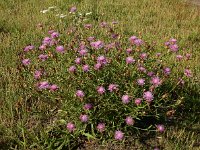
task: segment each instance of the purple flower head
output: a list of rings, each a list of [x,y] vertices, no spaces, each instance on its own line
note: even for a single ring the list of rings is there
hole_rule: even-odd
[[[134,60],[133,57],[130,56],[126,58],[126,62],[127,64],[131,64],[135,62],[135,58]]]
[[[151,80],[151,84],[155,85],[153,86],[158,86],[162,83],[161,82],[160,78],[156,76],[157,77],[152,77]]]
[[[102,64],[98,63],[94,65],[94,69],[97,70],[99,70],[102,66]]]
[[[49,30],[48,33],[51,34],[56,31],[52,30]]]
[[[70,123],[67,123],[67,128],[69,132],[73,132],[75,130],[75,126],[72,122],[68,122]]]
[[[122,99],[122,101],[124,104],[128,104],[130,101],[130,97],[127,95],[123,95],[121,99]]]
[[[102,64],[100,65],[104,65],[107,64],[107,60],[105,56],[102,55],[97,58],[97,63]]]
[[[45,45],[50,45],[50,44],[52,40],[50,37],[46,37],[44,38],[42,43]]]
[[[23,65],[26,66],[30,64],[30,59],[23,59],[22,62]]]
[[[175,45],[170,45],[169,47],[172,52],[177,52],[179,48],[177,44],[173,44]]]
[[[181,78],[178,79],[179,85],[184,85],[185,81]]]
[[[91,47],[95,48],[93,49],[98,49],[103,48],[104,44],[102,41],[98,40],[99,41],[93,42],[90,43]]]
[[[80,56],[84,56],[87,55],[87,49],[81,49],[79,52]]]
[[[92,24],[86,24],[83,26],[87,29],[88,29],[92,28]]]
[[[42,54],[41,54],[37,57],[42,61],[44,61],[48,59],[48,55]]]
[[[26,52],[34,49],[34,46],[33,45],[29,45],[25,47],[24,50]]]
[[[80,98],[82,98],[86,95],[85,94],[82,90],[77,90],[76,92],[76,96]]]
[[[102,22],[101,21],[100,26],[103,28],[107,27],[107,23],[106,22]]]
[[[139,79],[137,79],[137,84],[141,86],[143,86],[145,83],[145,79],[141,78]]]
[[[130,48],[129,47],[126,51],[127,54],[131,54],[132,53],[132,49]]]
[[[164,133],[165,129],[164,125],[158,124],[160,125],[156,125],[157,129],[157,131],[162,133],[163,131]]]
[[[192,55],[188,53],[185,55],[187,60],[189,60],[191,56]]]
[[[187,69],[185,69],[184,72],[185,76],[190,77],[192,77],[192,73],[191,70]]]
[[[155,147],[154,150],[161,150],[157,147]]]
[[[176,55],[176,59],[179,61],[181,61],[183,58],[183,56],[181,55]]]
[[[76,66],[70,66],[68,70],[69,72],[74,73],[76,70]]]
[[[70,8],[70,13],[75,13],[77,9],[76,6],[74,6]]]
[[[126,124],[130,126],[134,124],[135,123],[132,117],[131,116],[127,116],[125,120]]]
[[[143,97],[147,102],[151,102],[152,101],[154,97],[152,93],[153,92],[147,91],[143,93]]]
[[[34,77],[35,79],[39,79],[41,77],[42,73],[41,71],[37,70],[34,72]]]
[[[130,43],[133,44],[134,44],[134,41],[138,39],[136,36],[131,36],[129,39]]]
[[[103,86],[99,86],[98,88],[97,86],[97,90],[98,94],[104,94],[105,92],[105,88]]]
[[[115,131],[115,136],[114,134],[115,140],[121,140],[119,141],[123,140],[124,136],[124,133],[122,131],[118,130],[119,131]]]
[[[49,83],[46,81],[41,81],[43,82],[39,82],[38,87],[40,89],[45,89],[49,88]]]
[[[93,105],[90,103],[86,103],[88,104],[85,104],[83,108],[86,110],[89,110],[93,108]]]
[[[95,40],[95,37],[88,37],[87,40],[91,42],[91,41]]]
[[[75,59],[75,63],[77,64],[81,64],[82,59],[79,57]]]
[[[156,53],[156,57],[160,57],[161,55],[161,53]]]
[[[58,38],[59,37],[59,33],[58,32],[54,32],[51,34],[51,38]]]
[[[140,98],[136,98],[135,100],[135,104],[138,105],[140,105],[142,101],[142,99]]]
[[[63,53],[64,51],[64,47],[62,46],[57,46],[56,49],[57,52]]]
[[[105,123],[99,123],[97,126],[97,130],[100,132],[104,132],[105,130]]]
[[[141,46],[144,42],[140,39],[136,39],[135,41],[134,39],[134,44],[137,46]]]
[[[139,66],[141,67],[138,67],[138,70],[142,72],[146,73],[146,68],[143,67],[143,66]]]
[[[85,66],[84,64],[82,68],[84,72],[88,72],[90,69],[89,65],[86,64]]]
[[[170,42],[165,42],[165,46],[169,46],[170,44]]]
[[[58,90],[58,86],[55,84],[54,84],[49,87],[50,91],[54,91]]]
[[[171,73],[171,69],[169,67],[165,67],[163,70],[163,71],[165,75],[169,75]]]
[[[85,122],[84,123],[88,122],[89,118],[88,115],[80,115],[80,118],[81,122]]]
[[[118,85],[116,84],[110,84],[108,88],[108,90],[111,92],[119,90],[118,89]]]
[[[168,41],[172,44],[176,44],[177,42],[177,40],[173,38]]]
[[[144,60],[145,59],[147,58],[147,53],[141,53],[140,56],[140,58]]]
[[[112,21],[113,26],[114,24],[118,24],[118,22],[116,21]]]
[[[58,44],[58,41],[54,39],[52,39],[49,45],[49,46],[53,46]]]
[[[150,77],[151,77],[155,75],[155,73],[151,71],[146,74]]]
[[[38,48],[41,50],[45,50],[46,49],[46,45],[42,45]]]

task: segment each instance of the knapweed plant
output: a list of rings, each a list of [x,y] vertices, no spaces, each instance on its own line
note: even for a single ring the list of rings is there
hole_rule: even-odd
[[[81,137],[86,137],[90,139],[103,139],[101,140],[112,139],[122,141],[126,139],[126,137],[137,134],[141,131],[164,132],[166,127],[164,124],[176,111],[185,99],[184,87],[186,83],[192,75],[190,68],[184,67],[181,62],[190,60],[191,54],[187,53],[180,55],[182,48],[178,46],[178,41],[173,38],[163,44],[161,48],[157,46],[157,42],[148,42],[141,38],[141,35],[133,36],[119,35],[117,32],[117,21],[110,22],[112,23],[101,22],[97,25],[87,23],[71,24],[65,32],[61,33],[55,30],[50,30],[42,40],[38,46],[29,45],[24,48],[21,57],[22,66],[25,79],[29,79],[33,82],[24,85],[30,87],[29,91],[36,99],[43,100],[49,103],[53,102],[56,107],[56,114],[53,119],[53,123],[47,128],[48,136],[53,139],[59,139],[57,145],[69,145],[73,140],[77,141]],[[76,9],[73,8],[72,12],[76,14]]]

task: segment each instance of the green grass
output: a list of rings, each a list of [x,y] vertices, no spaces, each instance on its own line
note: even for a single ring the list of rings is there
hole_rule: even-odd
[[[102,0],[95,4],[94,0],[71,0],[67,1],[61,0],[56,1],[50,0],[31,0],[27,1],[23,0],[0,0],[0,46],[0,87],[0,108],[0,149],[7,149],[11,146],[17,149],[34,149],[29,147],[31,143],[36,144],[38,149],[43,149],[43,145],[40,144],[41,137],[45,137],[45,131],[48,126],[52,124],[57,110],[62,103],[48,103],[44,101],[35,101],[31,99],[31,89],[24,90],[24,85],[30,84],[20,74],[19,61],[19,55],[26,44],[39,44],[39,40],[48,30],[52,28],[64,31],[69,22],[60,23],[58,18],[53,14],[43,14],[39,11],[45,9],[51,6],[59,6],[63,12],[67,11],[70,6],[76,5],[81,12],[88,12],[93,11],[93,24],[97,23],[96,20],[101,21],[111,21],[115,20],[119,21],[119,25],[118,30],[121,34],[130,36],[134,34],[141,37],[149,42],[154,40],[163,43],[171,37],[179,39],[180,47],[184,46],[188,52],[192,52],[193,56],[192,61],[184,66],[190,66],[194,71],[195,77],[188,89],[189,92],[193,92],[195,96],[191,97],[190,109],[181,110],[183,116],[179,117],[180,121],[174,123],[177,125],[172,125],[165,135],[159,142],[163,144],[165,149],[198,149],[200,140],[198,136],[200,128],[199,121],[199,112],[198,107],[200,96],[200,91],[198,87],[200,78],[199,54],[200,50],[200,8],[180,0]],[[36,27],[39,22],[44,26],[42,30]],[[153,143],[158,140],[151,139],[147,142]],[[47,144],[49,139],[43,139]],[[137,147],[142,147],[141,142]],[[183,51],[182,53],[187,53]]]

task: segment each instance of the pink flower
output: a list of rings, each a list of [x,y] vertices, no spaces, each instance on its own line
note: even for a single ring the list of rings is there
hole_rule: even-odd
[[[146,74],[151,77],[154,76],[155,73],[151,71]]]
[[[177,60],[179,61],[183,59],[183,56],[181,55],[176,55]]]
[[[86,95],[85,94],[82,90],[77,90],[76,92],[76,96],[80,98],[82,98]]]
[[[95,40],[95,37],[88,37],[87,39],[88,41],[92,41]]]
[[[110,84],[108,88],[108,90],[111,92],[119,90],[118,89],[118,85],[116,84]]]
[[[145,53],[141,53],[140,56],[140,58],[144,60],[145,59],[147,58],[147,54]]]
[[[98,63],[94,65],[94,69],[97,70],[99,70],[102,66],[102,64]]]
[[[187,69],[185,69],[184,72],[185,76],[190,77],[192,77],[192,73],[191,70]]]
[[[121,99],[122,99],[122,101],[124,104],[128,104],[130,101],[130,97],[127,95],[123,95]]]
[[[138,70],[144,73],[146,73],[146,68],[142,67],[144,66],[140,66],[139,65]]]
[[[81,122],[85,123],[88,122],[89,118],[88,115],[80,115],[80,118]]]
[[[56,49],[57,52],[63,53],[64,51],[64,47],[62,46],[57,46]]]
[[[171,69],[169,67],[165,67],[163,70],[163,71],[165,75],[169,75],[171,73]]]
[[[130,56],[126,58],[126,62],[127,64],[131,64],[135,62],[135,58],[134,60],[133,57]]]
[[[101,21],[100,26],[103,28],[107,27],[107,23],[106,22],[102,22]]]
[[[135,123],[132,117],[131,116],[127,116],[125,120],[126,124],[130,126],[134,124]]]
[[[143,93],[143,97],[147,102],[151,102],[152,101],[154,97],[152,93],[153,92],[147,91]]]
[[[102,55],[97,58],[97,63],[101,64],[102,65],[106,65],[107,64],[107,60],[105,56]]]
[[[141,46],[144,42],[140,39],[136,39],[134,42],[135,45],[137,46]]]
[[[22,62],[24,66],[30,65],[30,59],[23,59]]]
[[[140,78],[142,79],[137,79],[137,81],[138,85],[143,86],[145,83],[145,79],[144,79]]]
[[[38,86],[39,89],[45,89],[49,88],[49,83],[47,81],[43,81],[39,83]]]
[[[74,73],[76,70],[76,66],[70,66],[69,70],[68,68],[69,72]]]
[[[44,44],[42,45],[50,45],[50,44],[52,40],[50,37],[45,37],[42,43]]]
[[[84,64],[82,68],[84,72],[88,72],[90,68],[89,65],[86,64],[85,66]]]
[[[68,122],[70,123],[67,123],[67,128],[69,132],[73,132],[75,130],[75,126],[72,122]]]
[[[87,29],[93,28],[92,27],[92,25],[90,24],[86,24],[83,26]]]
[[[38,48],[41,50],[45,50],[46,49],[46,45],[42,45]]]
[[[168,41],[172,44],[176,44],[177,42],[177,40],[173,38]]]
[[[129,39],[130,43],[133,44],[134,44],[134,41],[138,39],[136,36],[131,36]]]
[[[92,42],[90,43],[91,47],[93,47],[95,49],[99,49],[103,47],[104,45],[104,43],[103,42],[99,40],[100,41]]]
[[[79,57],[75,59],[75,63],[77,64],[81,64],[82,59]]]
[[[97,92],[100,94],[104,94],[105,92],[105,88],[103,86],[99,86],[98,88],[97,86]]]
[[[58,38],[59,37],[59,33],[58,32],[54,32],[51,34],[51,38]]]
[[[74,6],[70,8],[70,13],[75,13],[77,9],[76,6]]]
[[[129,47],[126,51],[127,54],[131,54],[132,53],[132,49],[130,48]]]
[[[151,80],[151,84],[153,84],[155,86],[159,86],[161,83],[161,81],[159,77],[152,77]]]
[[[89,103],[85,104],[83,108],[86,110],[89,110],[93,108],[93,105]]]
[[[105,123],[99,123],[97,126],[97,130],[100,132],[104,132],[105,130]]]
[[[54,91],[58,90],[58,86],[55,84],[54,84],[49,87],[50,91]]]
[[[25,47],[24,50],[26,52],[34,49],[34,46],[33,45],[29,45]]]
[[[48,55],[42,54],[41,54],[37,57],[42,61],[44,61],[48,59]]]
[[[140,105],[142,101],[142,99],[140,98],[136,98],[135,100],[135,104],[138,105]]]
[[[157,130],[157,131],[162,133],[163,131],[164,133],[165,129],[164,125],[159,125],[161,124],[157,125],[156,124]]]
[[[81,49],[79,52],[80,56],[84,56],[87,55],[87,49]]]
[[[177,44],[173,44],[175,45],[170,45],[169,47],[172,52],[177,52],[179,48]]]
[[[37,70],[34,72],[34,77],[35,79],[39,79],[41,77],[42,73],[41,71]]]
[[[187,60],[189,60],[191,56],[192,55],[188,53],[185,55]]]
[[[124,136],[124,133],[122,131],[118,130],[119,131],[115,131],[115,136],[114,134],[115,140],[119,140],[119,141],[123,140]]]

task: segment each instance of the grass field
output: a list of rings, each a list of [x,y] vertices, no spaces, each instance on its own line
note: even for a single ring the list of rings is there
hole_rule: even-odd
[[[59,18],[55,16],[57,12],[44,14],[39,12],[51,6],[56,6],[60,8],[60,11],[66,14],[71,6],[77,5],[78,12],[93,12],[89,22],[93,24],[96,24],[102,21],[119,21],[117,31],[121,34],[129,36],[134,35],[140,36],[147,41],[156,41],[160,44],[159,46],[172,37],[178,39],[180,47],[184,47],[182,54],[187,52],[192,53],[192,60],[182,65],[192,69],[194,73],[193,79],[188,86],[188,92],[192,92],[190,101],[183,109],[179,110],[178,116],[175,116],[175,120],[168,126],[167,130],[163,136],[157,139],[144,136],[143,140],[136,139],[121,145],[115,144],[113,145],[107,142],[101,148],[104,149],[111,149],[111,147],[118,149],[148,149],[152,149],[152,145],[156,143],[162,145],[161,149],[194,150],[200,149],[200,113],[199,109],[200,105],[200,67],[199,63],[200,55],[200,8],[185,1],[177,0],[101,0],[97,2],[94,0],[36,0],[0,0],[0,7],[0,72],[0,136],[0,149],[4,150],[9,149],[50,149],[51,138],[49,140],[46,131],[56,118],[56,113],[64,104],[66,111],[70,105],[70,101],[65,104],[62,101],[56,102],[35,101],[31,99],[32,92],[28,81],[21,74],[19,67],[21,63],[19,59],[21,52],[26,45],[31,44],[39,45],[39,40],[47,33],[49,29],[55,29],[63,33],[69,24],[68,19],[61,22]],[[93,141],[85,144],[87,149],[100,148],[100,146]],[[175,63],[174,61],[169,59],[169,63]],[[38,27],[40,23],[42,27]]]

